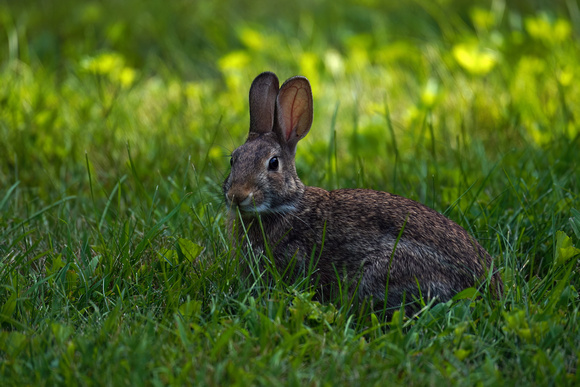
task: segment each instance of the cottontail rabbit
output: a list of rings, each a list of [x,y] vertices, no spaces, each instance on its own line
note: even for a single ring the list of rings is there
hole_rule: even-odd
[[[372,299],[388,309],[399,307],[404,299],[410,301],[419,297],[446,301],[465,288],[477,285],[483,281],[492,267],[492,258],[463,228],[434,210],[412,200],[385,192],[363,189],[342,189],[330,191],[315,187],[305,187],[297,175],[294,161],[297,142],[309,132],[313,117],[312,95],[308,79],[298,76],[289,79],[280,87],[275,73],[263,72],[253,82],[249,93],[250,129],[247,141],[232,152],[230,173],[222,187],[229,210],[228,225],[234,240],[242,244],[242,248],[269,255],[280,272],[284,272],[291,264],[295,265],[291,270],[295,279],[313,266],[318,290],[322,292],[348,284],[359,297]],[[504,289],[499,273],[493,273],[491,283],[493,293],[499,296]]]

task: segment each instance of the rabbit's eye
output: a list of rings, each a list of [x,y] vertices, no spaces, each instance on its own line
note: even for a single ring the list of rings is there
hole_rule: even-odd
[[[273,157],[269,160],[268,169],[272,171],[273,171],[277,170],[279,166],[279,162],[277,157]]]

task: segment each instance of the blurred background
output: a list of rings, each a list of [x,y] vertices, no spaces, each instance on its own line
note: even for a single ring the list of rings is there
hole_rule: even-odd
[[[151,0],[103,1],[0,1],[0,187],[3,193],[17,181],[33,207],[47,205],[69,194],[87,198],[93,183],[103,192],[92,199],[104,203],[123,176],[138,176],[137,181],[127,180],[131,193],[141,186],[150,205],[155,189],[166,192],[155,199],[175,206],[181,194],[175,192],[204,192],[197,201],[221,204],[220,185],[227,170],[229,153],[244,141],[248,128],[248,89],[254,77],[265,69],[277,73],[281,80],[299,74],[309,78],[314,92],[314,127],[298,148],[297,167],[306,184],[328,188],[355,187],[376,188],[406,195],[443,211],[467,193],[464,210],[468,211],[476,200],[489,203],[526,172],[526,189],[549,190],[554,181],[533,181],[539,169],[548,163],[569,182],[579,136],[580,72],[580,12],[577,1],[504,1],[428,0],[398,1],[300,0],[291,2]],[[508,169],[511,180],[500,171]],[[480,184],[472,195],[470,186]]]

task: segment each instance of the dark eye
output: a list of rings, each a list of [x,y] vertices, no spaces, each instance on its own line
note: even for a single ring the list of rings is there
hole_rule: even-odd
[[[273,157],[269,160],[268,169],[272,171],[273,171],[277,170],[279,166],[279,162],[277,157]]]
[[[233,157],[231,157],[230,160],[230,166],[233,166]]]

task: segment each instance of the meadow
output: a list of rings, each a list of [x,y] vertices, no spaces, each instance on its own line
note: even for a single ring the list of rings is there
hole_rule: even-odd
[[[511,1],[419,0],[396,2],[336,0],[332,2],[305,0],[284,3],[174,0],[0,1],[0,385],[491,385],[577,385],[580,360],[580,179],[580,9],[576,1]],[[465,290],[450,302],[426,306],[413,318],[398,312],[389,320],[346,304],[319,304],[304,283],[269,283],[242,276],[224,225],[226,211],[220,187],[229,169],[229,153],[246,139],[249,124],[248,89],[255,76],[265,70],[275,71],[282,80],[300,73],[311,81],[314,99],[314,125],[297,149],[296,168],[304,183],[331,189],[342,187],[374,188],[409,197],[445,214],[469,231],[494,256],[505,285],[505,295],[498,301],[481,289]]]

